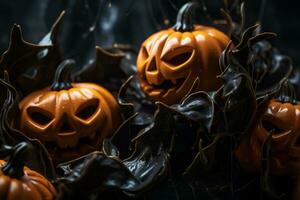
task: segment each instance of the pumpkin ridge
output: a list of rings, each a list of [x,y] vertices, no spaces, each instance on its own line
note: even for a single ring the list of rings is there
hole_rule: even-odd
[[[8,193],[8,198],[7,198],[8,200],[21,199],[22,195],[21,195],[23,191],[23,187],[19,186],[22,185],[22,184],[15,179],[11,179],[10,181]]]
[[[71,95],[72,91],[73,88],[71,88],[69,92],[67,92],[69,104],[70,106],[69,107],[69,111],[70,113],[74,113],[75,109],[74,108],[73,100]]]
[[[166,34],[170,31],[161,31],[160,33],[159,31],[157,38],[154,39],[154,38],[150,40],[151,42],[150,41],[151,46],[150,44],[151,49],[149,51],[150,54],[149,57],[153,55],[153,52],[152,53],[154,46],[155,48],[156,43],[158,43],[159,38],[165,37],[165,39],[160,43],[165,43],[168,38],[168,34]],[[165,46],[163,45],[162,49],[164,49]],[[154,55],[155,57],[156,55],[156,54]],[[165,35],[167,36],[164,36]]]
[[[155,41],[155,43],[162,44],[162,48],[161,46],[160,51],[156,50],[158,51],[154,52],[155,53],[155,57],[158,57],[158,60],[161,60],[165,55],[166,54],[171,50],[166,47],[166,46],[171,39],[176,38],[178,37],[173,36],[179,33],[177,32],[169,32],[171,33],[167,33],[169,34],[165,36],[164,40],[160,41]],[[161,53],[156,53],[159,52]]]
[[[49,188],[45,188],[45,191],[39,191],[34,187],[32,187],[31,178],[36,176],[32,174],[39,174],[39,176],[43,177],[38,183],[42,185],[43,182],[46,182],[50,184],[47,179],[38,173],[25,166],[24,165],[24,157],[28,155],[28,150],[32,147],[28,143],[22,142],[15,145],[17,146],[11,147],[8,151],[9,157],[7,162],[0,160],[1,172],[1,179],[5,181],[4,184],[7,184],[5,188],[5,193],[4,194],[6,198],[4,199],[12,200],[19,199],[17,200],[29,199],[38,200],[42,200],[42,192],[46,192],[51,199],[53,195],[51,192],[55,192],[55,189],[50,191],[49,192]],[[3,189],[3,187],[0,188]]]
[[[213,38],[216,39],[221,46],[225,46],[222,48],[225,48],[228,44],[229,42],[227,38],[229,37],[225,34],[226,33],[220,32],[214,28],[209,28],[210,32],[214,33],[212,34],[214,35],[209,35]]]
[[[47,184],[49,183],[44,181],[44,177],[41,175],[37,173],[32,171],[33,170],[27,169],[33,172],[29,173],[27,173],[26,181],[30,182],[33,181],[37,181],[35,182],[40,183],[42,184],[46,186],[45,184]],[[31,178],[28,178],[29,177]]]
[[[37,189],[33,187],[30,180],[26,180],[28,181],[21,183],[22,187],[21,187],[23,192],[22,197],[23,198],[28,199],[30,196],[30,199],[43,199],[41,195],[38,190],[35,190]]]
[[[85,97],[85,99],[90,99],[90,97],[82,90],[78,90],[81,95]],[[79,88],[81,88],[80,86]]]
[[[206,61],[207,54],[206,56],[207,49],[207,45],[205,44],[201,44],[204,42],[200,41],[197,41],[197,38],[196,40],[198,45],[197,46],[197,51],[198,57],[200,57],[199,61],[200,60],[201,67],[203,67],[207,66],[209,61],[207,59]],[[207,39],[204,36],[205,40]],[[195,37],[197,37],[196,34]],[[201,79],[200,81],[202,81]],[[203,37],[203,34],[202,35]]]
[[[30,180],[31,189],[32,188],[34,188],[37,192],[37,193],[40,197],[40,199],[46,199],[44,200],[48,199],[44,197],[48,197],[55,193],[55,192],[52,187],[54,187],[48,183],[44,183],[44,181],[42,181],[38,182],[34,180]],[[45,185],[46,184],[48,185]]]
[[[1,189],[0,192],[0,198],[2,199],[6,198],[6,200],[9,193],[10,185],[10,181],[8,176],[0,174],[0,179],[3,181],[0,181],[0,183],[2,182],[0,189]],[[2,168],[2,163],[4,162],[1,162],[1,166]],[[2,186],[4,185],[5,187]]]
[[[211,37],[215,42],[215,47],[218,51],[219,55],[220,54],[224,51],[222,50],[227,46],[223,46],[224,43],[220,43],[222,42],[217,38],[215,37]]]

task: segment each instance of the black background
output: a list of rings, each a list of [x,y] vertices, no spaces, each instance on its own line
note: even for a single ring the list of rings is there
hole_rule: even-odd
[[[66,58],[76,54],[77,47],[77,53],[83,49],[79,48],[85,43],[90,43],[92,47],[96,43],[104,46],[108,46],[115,42],[132,44],[137,49],[142,41],[148,36],[159,29],[172,25],[179,7],[187,1],[185,0],[84,0],[15,0],[11,1],[5,0],[0,0],[0,54],[7,49],[10,29],[14,23],[21,24],[23,31],[25,40],[30,42],[37,43],[48,31],[61,10],[65,9],[67,12],[67,17],[62,32],[62,46],[65,46]],[[293,59],[296,66],[300,64],[299,36],[300,28],[300,7],[297,0],[268,0],[266,6],[262,22],[264,31],[272,31],[278,34],[277,39],[273,40],[274,44],[284,53],[290,55]],[[246,0],[246,13],[248,25],[254,24],[259,15],[259,11],[261,4],[261,0]],[[209,11],[214,18],[220,18],[219,9],[222,5],[222,0],[206,0]],[[88,39],[83,41],[82,43],[78,42],[76,47],[76,42],[79,37],[85,37],[84,34],[90,26],[91,22],[95,24],[95,33],[93,33],[93,40]],[[170,22],[168,26],[163,23],[166,19]]]

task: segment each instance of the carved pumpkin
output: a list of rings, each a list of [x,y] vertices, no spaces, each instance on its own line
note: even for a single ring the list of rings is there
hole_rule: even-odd
[[[1,166],[0,175],[0,199],[17,200],[50,200],[54,199],[54,195],[56,194],[56,190],[48,180],[37,172],[32,170],[27,167],[23,165],[23,159],[20,159],[20,155],[26,146],[25,142],[20,144],[16,145],[16,150],[12,155],[7,162],[3,160],[0,160],[0,168]]]
[[[242,141],[235,154],[241,165],[241,166],[250,171],[254,172],[258,172],[261,170],[262,150],[263,143],[267,140],[269,133],[272,133],[270,150],[269,155],[269,159],[270,173],[279,175],[286,174],[294,174],[299,173],[300,165],[300,102],[298,102],[292,97],[282,95],[277,99],[271,100],[261,120],[250,135]]]
[[[20,128],[27,136],[38,139],[45,144],[53,158],[55,163],[70,160],[99,149],[104,138],[111,135],[120,124],[121,118],[118,105],[114,97],[105,89],[95,84],[87,83],[71,83],[67,80],[69,76],[71,66],[75,63],[70,60],[66,60],[57,69],[54,82],[52,86],[35,92],[27,96],[21,101],[19,106],[21,111]]]
[[[221,81],[216,76],[220,74],[219,63],[219,57],[230,40],[224,33],[214,28],[200,25],[195,25],[191,23],[191,11],[197,4],[193,2],[185,4],[181,9],[177,17],[177,23],[172,28],[158,32],[149,37],[142,45],[137,60],[137,69],[141,87],[148,97],[154,101],[160,101],[170,105],[179,102],[189,91],[196,78],[199,77],[200,81],[197,90],[211,91],[216,90],[221,85]]]

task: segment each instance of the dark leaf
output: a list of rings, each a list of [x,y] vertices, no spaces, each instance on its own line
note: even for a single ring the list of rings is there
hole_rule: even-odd
[[[58,30],[63,16],[63,12],[54,24],[50,31],[42,40],[38,45],[34,44],[24,41],[22,36],[21,27],[15,24],[11,32],[10,43],[8,49],[2,56],[0,62],[0,70],[7,70],[10,75],[13,85],[14,85],[23,92],[23,95],[26,95],[32,91],[46,86],[50,84],[52,80],[52,76],[54,75],[55,68],[60,61],[60,54],[58,48],[57,39]]]
[[[124,54],[119,52],[110,52],[104,49],[97,45],[96,50],[96,57],[94,61],[84,66],[84,67],[74,74],[74,76],[78,81],[85,82],[91,82],[100,83],[106,81],[108,77],[112,76],[113,75],[115,76],[118,72],[118,70],[120,74],[120,63],[124,56]]]
[[[213,100],[209,94],[205,92],[197,92],[190,95],[181,102],[183,103],[171,106],[172,109],[178,113],[175,114],[179,114],[184,116],[190,120],[198,123],[208,132],[210,132],[213,120],[214,120],[214,104]]]
[[[266,48],[268,49],[263,50],[257,54],[256,62],[255,65],[258,70],[260,68],[258,67],[263,67],[265,63],[267,69],[264,73],[264,74],[259,81],[257,87],[257,96],[263,96],[275,90],[282,81],[284,79],[290,76],[292,72],[293,69],[292,62],[291,58],[282,54],[275,49],[274,48],[270,49]],[[263,45],[268,45],[266,42],[265,44],[257,43]]]
[[[2,87],[7,94],[6,99],[1,109],[0,118],[1,122],[0,127],[0,135],[1,133],[0,142],[0,150],[4,149],[8,146],[14,146],[21,142],[25,142],[29,146],[28,153],[31,156],[26,156],[24,161],[25,165],[38,172],[39,172],[50,180],[55,180],[55,175],[53,165],[50,157],[47,151],[43,145],[39,141],[35,139],[31,139],[27,137],[22,133],[13,127],[12,126],[16,121],[16,116],[19,114],[18,109],[18,97],[17,92],[14,87],[7,82],[9,80],[0,79],[0,83]]]
[[[258,34],[248,40],[248,46],[250,47],[255,45],[255,44],[264,40],[267,40],[273,38],[277,36],[277,34],[269,32],[263,32],[265,33]]]
[[[164,176],[168,167],[169,153],[172,147],[173,135],[171,119],[173,117],[163,104],[157,103],[158,109],[156,113],[154,122],[139,133],[137,137],[133,139],[134,146],[134,150],[131,156],[124,160],[117,158],[118,150],[110,144],[112,140],[108,139],[104,144],[103,150],[106,154],[99,152],[95,152],[70,162],[64,163],[58,166],[61,176],[57,182],[63,189],[59,195],[59,199],[69,199],[81,197],[90,198],[101,198],[101,194],[107,191],[114,191],[119,194],[127,196],[137,196],[154,184]],[[67,192],[72,190],[72,193]]]
[[[216,162],[215,157],[217,143],[221,140],[224,135],[220,135],[216,136],[212,143],[205,147],[202,147],[202,140],[199,141],[199,151],[197,155],[195,157],[193,161],[188,167],[183,174],[184,178],[191,182],[196,181],[206,176],[209,176],[210,173],[213,173],[213,166]]]
[[[134,113],[134,105],[131,103],[126,101],[126,92],[129,85],[133,78],[133,76],[130,76],[126,81],[121,87],[119,91],[118,98],[118,102],[119,104],[125,119],[133,115]]]

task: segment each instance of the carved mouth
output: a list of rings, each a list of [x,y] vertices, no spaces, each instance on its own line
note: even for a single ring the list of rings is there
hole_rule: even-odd
[[[99,151],[100,148],[99,143],[97,139],[92,139],[91,137],[87,136],[88,137],[83,137],[79,139],[76,145],[77,146],[67,147],[62,148],[54,141],[48,142],[44,142],[44,144],[52,158],[54,164],[58,164],[64,162],[72,160],[85,155],[91,152],[95,151]]]
[[[289,135],[292,133],[292,130],[287,130],[284,128],[280,127],[280,123],[275,123],[277,122],[273,120],[275,119],[265,118],[262,121],[262,126],[267,132],[272,133],[272,138],[275,139],[276,139],[288,136]]]
[[[46,148],[51,150],[68,151],[76,151],[82,146],[89,146],[95,148],[96,148],[96,144],[95,144],[97,140],[96,140],[89,136],[87,136],[79,139],[76,145],[70,146],[60,147],[57,143],[56,141],[48,141],[44,143],[44,144]]]
[[[271,148],[270,155],[270,159],[271,159],[276,162],[279,168],[283,168],[291,163],[299,163],[300,161],[300,157],[293,153],[290,153],[290,148],[278,150],[280,149],[277,149]],[[275,121],[274,118],[269,118],[265,117],[262,121],[262,125],[265,130],[270,133],[272,133],[272,139],[276,139],[283,138],[291,134],[293,130],[287,130],[281,127],[280,128],[280,123],[276,123],[276,119]],[[294,146],[298,148],[300,144],[300,140],[297,139],[297,140]]]
[[[56,164],[72,160],[85,155],[91,152],[100,150],[99,139],[101,139],[96,136],[100,133],[100,129],[99,129],[93,133],[78,139],[76,143],[72,145],[68,145],[60,146],[57,141],[48,141],[43,143],[48,151],[53,160],[54,164]],[[62,133],[65,134],[67,133]]]
[[[287,132],[287,131],[279,127],[278,124],[274,123],[274,122],[267,118],[262,120],[262,125],[264,129],[268,132],[272,132],[273,136],[280,136]]]
[[[143,80],[143,81],[145,85],[145,91],[149,93],[154,92],[161,92],[159,93],[163,94],[167,93],[170,90],[176,90],[182,86],[185,83],[186,79],[187,78],[181,78],[174,81],[175,80],[164,80],[161,84],[157,85],[153,84],[149,84],[146,80]]]
[[[186,78],[179,78],[181,79],[178,79],[175,81],[168,80],[164,80],[162,84],[158,85],[152,85],[151,83],[151,86],[155,89],[163,89],[167,90],[173,88],[177,88],[179,87],[184,83],[185,79]]]

